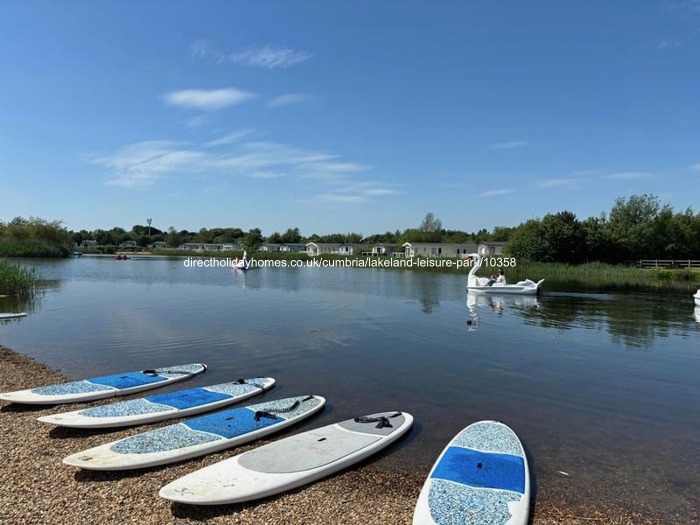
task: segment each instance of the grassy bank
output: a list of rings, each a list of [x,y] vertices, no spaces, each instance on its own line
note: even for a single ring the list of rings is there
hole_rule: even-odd
[[[544,263],[518,260],[516,267],[505,269],[508,281],[512,283],[518,280],[529,278],[534,280],[545,279],[551,283],[574,283],[585,286],[600,287],[658,287],[662,286],[687,287],[700,282],[700,271],[692,270],[645,269],[600,263],[590,263],[579,265],[572,265],[557,263]],[[490,269],[479,271],[485,274],[490,273]]]
[[[27,269],[0,259],[0,295],[12,295],[27,296],[31,294],[37,283],[36,269]]]

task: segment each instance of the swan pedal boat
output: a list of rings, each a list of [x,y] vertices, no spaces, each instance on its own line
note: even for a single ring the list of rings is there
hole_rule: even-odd
[[[483,258],[477,254],[471,254],[466,258],[473,260],[474,263],[468,275],[467,292],[490,294],[507,294],[530,295],[536,295],[539,293],[541,284],[546,280],[542,279],[536,282],[529,279],[520,281],[513,285],[506,284],[506,282],[487,285],[489,278],[477,277],[476,273],[481,266]]]
[[[694,301],[696,306],[700,306],[700,288],[693,297],[694,297]]]
[[[247,271],[250,267],[250,263],[247,257],[247,251],[244,251],[242,259],[237,259],[233,262],[232,267],[234,269],[238,270]]]

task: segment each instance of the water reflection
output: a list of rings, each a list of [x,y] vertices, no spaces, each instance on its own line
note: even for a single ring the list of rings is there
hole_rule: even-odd
[[[478,294],[468,293],[466,304],[469,311],[469,318],[466,323],[469,331],[476,331],[481,321],[480,309],[489,309],[490,312],[498,316],[503,316],[504,311],[509,309],[518,312],[542,308],[537,296],[500,295]]]
[[[466,302],[470,317],[468,325],[472,331],[481,323],[486,308],[499,317],[511,309],[527,325],[560,330],[588,330],[605,332],[609,335],[612,342],[628,349],[650,350],[655,339],[677,335],[686,336],[693,332],[695,327],[687,322],[687,315],[676,301],[664,295],[648,293],[621,294],[553,293],[539,298],[524,296],[485,296],[469,294]],[[695,308],[694,319],[700,324],[700,308]]]

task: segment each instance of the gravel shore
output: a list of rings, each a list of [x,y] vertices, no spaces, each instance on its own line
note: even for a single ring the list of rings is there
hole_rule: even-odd
[[[197,507],[173,504],[158,497],[158,491],[161,486],[183,475],[232,455],[232,450],[175,465],[139,471],[115,473],[82,471],[61,465],[62,458],[77,451],[141,432],[142,427],[112,432],[52,428],[36,421],[37,417],[55,412],[55,408],[27,407],[0,402],[0,450],[2,465],[0,472],[0,525],[21,524],[164,524],[168,523],[189,524],[203,523],[222,524],[410,524],[414,505],[427,472],[388,473],[378,469],[370,461],[332,477],[292,492],[250,504],[215,507]],[[533,511],[532,525],[562,524],[653,525],[661,522],[613,508],[576,508],[563,498],[548,496],[547,487],[539,487]],[[13,391],[67,380],[63,375],[6,348],[0,346],[0,391]],[[240,453],[258,444],[236,449]]]

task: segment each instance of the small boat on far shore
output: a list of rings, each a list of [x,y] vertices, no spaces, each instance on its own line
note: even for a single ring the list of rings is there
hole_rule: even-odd
[[[117,254],[115,258],[117,260],[128,260],[131,258],[124,254]]]

